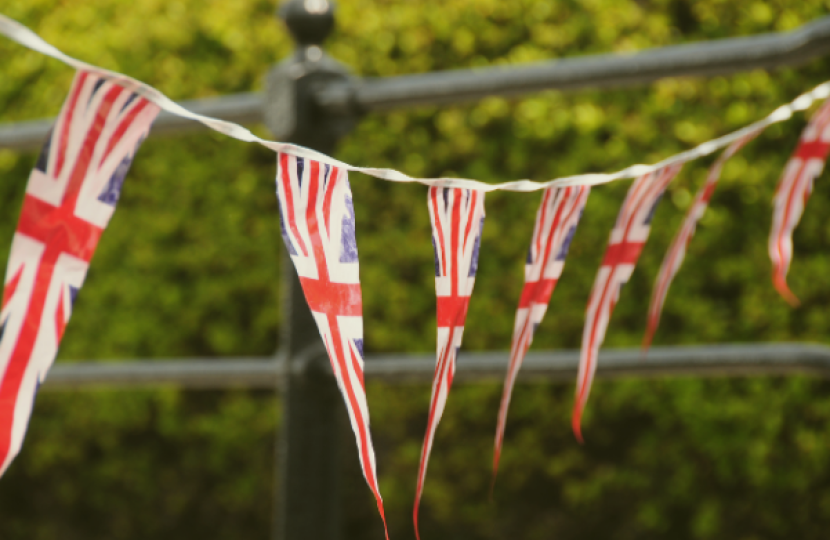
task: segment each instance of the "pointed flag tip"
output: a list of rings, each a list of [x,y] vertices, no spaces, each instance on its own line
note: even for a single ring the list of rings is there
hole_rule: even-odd
[[[492,474],[489,493],[489,500],[491,504],[494,500],[494,493],[498,470],[499,456],[498,458],[498,454],[494,459]]]
[[[419,506],[419,502],[420,501],[416,500],[413,510],[413,519],[414,531],[416,540],[420,540],[419,528],[418,521]]]
[[[385,540],[389,540],[389,535],[387,523],[385,516],[385,513],[383,508],[382,501],[378,498],[378,507],[379,511],[383,524],[385,536]]]
[[[641,344],[641,360],[645,360],[647,356],[652,342],[653,336],[653,332],[650,328],[646,334]]]
[[[575,437],[579,444],[584,444],[584,441],[581,430],[581,411],[577,409],[574,412],[572,419],[572,429]]]
[[[790,289],[786,281],[786,278],[776,273],[773,278],[773,282],[774,286],[783,299],[789,303],[791,307],[796,307],[800,306],[800,301]]]

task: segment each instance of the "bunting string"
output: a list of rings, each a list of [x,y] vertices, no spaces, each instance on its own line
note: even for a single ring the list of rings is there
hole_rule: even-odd
[[[416,178],[393,169],[354,166],[302,146],[263,139],[237,124],[194,113],[177,104],[158,90],[129,76],[91,65],[67,55],[48,43],[27,27],[0,13],[0,34],[28,48],[61,61],[76,69],[96,74],[138,94],[167,112],[177,116],[194,120],[213,130],[242,141],[259,144],[276,152],[314,160],[334,167],[353,172],[359,172],[383,180],[404,183],[419,183],[430,186],[474,189],[486,192],[497,191],[529,192],[554,187],[581,185],[591,186],[621,180],[641,177],[669,166],[707,156],[747,135],[764,129],[770,125],[788,120],[794,112],[806,110],[815,102],[830,97],[830,81],[821,84],[776,109],[764,118],[743,128],[718,138],[707,141],[691,149],[669,157],[653,165],[635,164],[613,173],[594,173],[565,176],[543,182],[538,182],[526,179],[490,184],[470,179],[452,178]]]

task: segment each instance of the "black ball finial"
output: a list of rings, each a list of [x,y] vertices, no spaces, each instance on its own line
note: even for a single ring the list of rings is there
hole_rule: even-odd
[[[333,0],[290,0],[281,5],[278,11],[278,15],[285,23],[297,44],[306,47],[322,44],[334,28],[334,14],[335,6]]]

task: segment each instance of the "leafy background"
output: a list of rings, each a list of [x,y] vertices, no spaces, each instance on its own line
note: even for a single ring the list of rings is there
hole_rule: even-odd
[[[521,384],[515,394],[495,499],[488,498],[492,438],[500,390],[499,384],[456,385],[436,441],[422,511],[423,538],[621,538],[735,539],[824,538],[830,521],[830,385],[819,379],[796,376],[731,379],[604,380],[596,385],[585,419],[586,445],[577,445],[569,431],[571,385]],[[269,151],[211,134],[149,139],[141,148],[117,211],[100,245],[57,361],[272,354],[281,322],[277,306],[280,243],[273,186],[274,157]],[[266,538],[270,537],[279,400],[270,393],[247,390],[190,392],[163,390],[44,392],[39,396],[23,452],[0,482],[0,539]],[[465,107],[429,107],[367,116],[341,144],[336,157],[358,164],[395,167],[413,175],[458,175],[492,181],[614,170],[635,162],[651,162],[751,122],[828,77],[830,62],[821,59],[797,68],[750,72],[729,77],[669,79],[637,89],[538,94],[521,100],[488,99]],[[328,52],[363,76],[382,76],[612,52],[627,53],[650,47],[791,29],[827,14],[828,1],[624,0],[446,0],[440,3],[409,0],[342,0]],[[830,189],[820,178],[795,237],[796,254],[789,281],[803,305],[791,310],[771,288],[766,247],[773,187],[806,119],[801,116],[770,129],[727,164],[717,193],[668,298],[656,344],[780,341],[827,342],[829,283]],[[88,0],[0,0],[0,12],[24,23],[70,55],[144,80],[179,100],[260,89],[267,66],[291,53],[291,41],[273,17],[274,0]],[[368,352],[434,350],[434,307],[428,223],[423,187],[394,185],[354,175]],[[538,195],[490,194],[478,279],[465,334],[465,349],[506,350]],[[427,385],[388,386],[372,382],[368,388],[382,487],[393,538],[412,538],[410,512],[429,391]],[[578,348],[587,296],[627,183],[595,188],[535,348]],[[620,299],[605,343],[609,348],[639,345],[652,283],[663,254],[711,160],[687,164],[659,208],[642,261]],[[51,116],[58,112],[73,72],[64,66],[4,40],[0,42],[0,119],[2,123]],[[346,538],[382,538],[382,528],[344,433],[343,531]],[[34,153],[0,150],[0,260],[6,257]]]

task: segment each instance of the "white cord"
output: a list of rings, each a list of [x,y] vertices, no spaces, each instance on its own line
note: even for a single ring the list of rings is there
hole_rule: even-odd
[[[455,178],[415,178],[393,169],[356,167],[306,147],[262,139],[243,127],[233,123],[194,113],[177,104],[155,88],[125,75],[91,65],[71,57],[49,44],[28,28],[0,13],[0,33],[26,47],[61,61],[76,69],[93,73],[111,80],[140,95],[172,114],[197,121],[211,129],[242,141],[257,143],[274,151],[314,160],[351,171],[359,172],[381,179],[394,182],[419,183],[430,186],[456,187],[480,190],[486,192],[501,190],[519,192],[530,192],[552,187],[580,185],[597,185],[623,179],[635,178],[673,164],[687,162],[713,153],[749,133],[763,130],[770,125],[788,120],[794,112],[807,109],[816,101],[830,97],[830,81],[821,84],[787,104],[779,107],[766,117],[741,129],[726,135],[700,144],[692,149],[672,156],[652,165],[635,164],[614,173],[593,173],[561,177],[545,182],[536,182],[527,179],[495,184],[487,184],[476,180]]]

